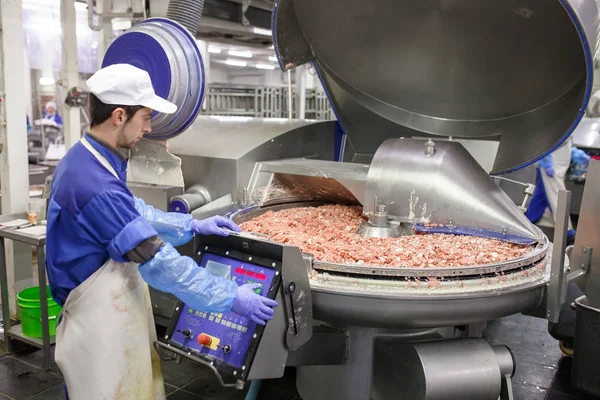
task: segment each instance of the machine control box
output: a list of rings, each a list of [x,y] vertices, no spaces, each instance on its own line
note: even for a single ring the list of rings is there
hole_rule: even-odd
[[[245,380],[261,340],[264,327],[256,324],[247,318],[231,312],[220,313],[193,309],[179,301],[166,336],[168,345],[188,354],[189,358],[212,366],[224,378],[228,377],[238,380]],[[261,244],[249,238],[233,237],[213,240],[214,244],[202,243],[197,252],[196,260],[199,266],[214,275],[234,281],[238,286],[249,283],[258,284],[255,292],[274,300],[281,285],[281,258],[274,254],[268,258],[257,256],[251,249]],[[232,246],[233,242],[242,246]]]

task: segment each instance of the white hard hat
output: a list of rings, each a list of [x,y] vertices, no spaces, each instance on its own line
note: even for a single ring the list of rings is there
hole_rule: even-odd
[[[94,74],[87,82],[89,92],[95,95],[101,101],[105,104],[116,105],[139,106],[144,106],[161,113],[171,114],[177,111],[176,105],[160,97],[155,94],[149,74],[145,71],[129,64],[114,64],[101,69]]]

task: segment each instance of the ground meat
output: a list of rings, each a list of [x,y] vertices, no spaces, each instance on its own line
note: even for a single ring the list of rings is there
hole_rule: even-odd
[[[299,247],[304,252],[313,254],[317,260],[338,263],[417,268],[430,267],[454,267],[480,265],[505,261],[519,257],[529,252],[531,247],[478,237],[435,234],[418,235],[384,239],[372,238],[365,239],[355,233],[361,223],[365,221],[360,207],[333,205],[325,205],[317,208],[311,207],[294,208],[275,212],[270,211],[250,221],[240,224],[243,231],[267,234],[273,241]]]

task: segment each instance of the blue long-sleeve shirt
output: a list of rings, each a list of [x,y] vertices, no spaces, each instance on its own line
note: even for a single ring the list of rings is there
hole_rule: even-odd
[[[80,142],[73,146],[57,166],[53,179],[48,211],[46,264],[52,297],[63,306],[71,291],[82,283],[110,259],[120,262],[129,262],[126,255],[144,241],[158,235],[157,229],[152,228],[158,218],[164,225],[166,215],[136,200],[126,185],[126,175],[127,161],[114,149],[89,135],[85,136],[91,145],[106,158],[120,177],[115,177]],[[191,258],[180,256],[171,245],[165,244],[154,257],[139,267],[142,277],[152,286],[160,290],[174,294],[193,308],[228,312],[237,293],[237,285],[233,282],[215,277],[198,267]],[[172,225],[177,229],[189,229],[188,216],[174,216]]]

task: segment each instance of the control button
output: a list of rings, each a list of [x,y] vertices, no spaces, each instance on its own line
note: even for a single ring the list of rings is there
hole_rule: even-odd
[[[219,315],[218,313],[218,318],[222,318],[223,316],[223,315],[221,312]]]
[[[227,327],[231,327],[232,323],[231,325],[231,322],[227,321],[226,325]]]
[[[215,317],[211,315],[209,318],[209,321],[214,321],[215,319]]]
[[[256,276],[255,275],[255,272],[252,271],[248,271],[247,273],[246,271],[246,275],[252,277]]]
[[[194,312],[194,310],[190,308],[188,308],[188,312],[189,314],[193,314]]]
[[[220,339],[203,333],[201,333],[197,338],[197,342],[202,346],[208,347],[212,350],[218,350],[220,342]]]
[[[243,327],[242,330],[243,332],[247,332],[248,331],[247,327]]]
[[[234,329],[238,329],[237,328],[238,325],[234,323],[230,326]]]
[[[203,346],[210,346],[212,343],[212,337],[203,333],[202,333],[198,335],[197,340],[198,343]]]
[[[231,347],[230,345],[226,345],[222,347],[224,348],[223,349],[224,353],[228,354],[229,353],[231,352]]]
[[[215,321],[216,323],[220,323],[221,319],[219,318],[218,317]]]
[[[190,339],[192,336],[192,331],[188,329],[186,329],[182,331],[181,330],[177,330],[177,331],[182,333],[182,334],[185,338]]]
[[[227,321],[223,319],[222,321],[221,319],[221,324],[224,325],[226,325]]]

